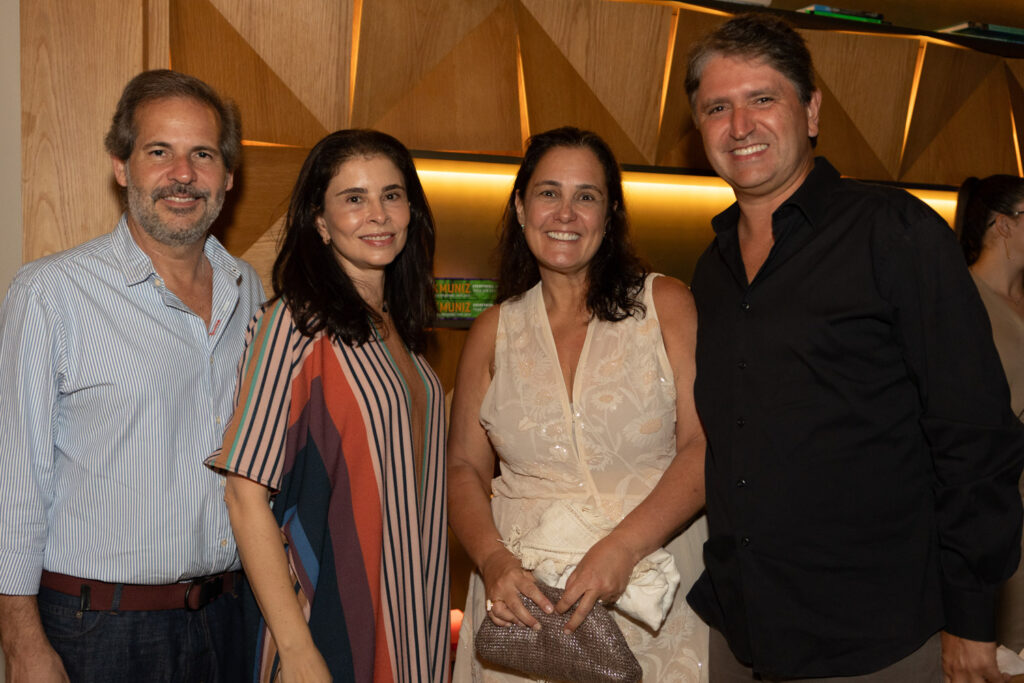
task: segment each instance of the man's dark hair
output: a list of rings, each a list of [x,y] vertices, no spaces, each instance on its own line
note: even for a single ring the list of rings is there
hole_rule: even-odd
[[[996,214],[1013,215],[1024,198],[1024,178],[1011,175],[999,174],[980,179],[971,176],[965,180],[959,190],[955,218],[955,230],[958,237],[968,265],[975,263],[980,256],[984,246],[984,239],[988,230],[995,222]]]
[[[313,147],[300,170],[290,201],[281,248],[273,267],[274,298],[283,298],[288,305],[297,328],[305,335],[312,336],[322,330],[341,343],[356,345],[369,341],[374,335],[374,322],[381,323],[380,316],[361,297],[351,279],[339,263],[331,246],[325,245],[317,230],[316,219],[322,214],[328,186],[342,164],[353,158],[382,156],[390,160],[402,174],[410,207],[410,219],[405,246],[396,258],[385,267],[384,298],[397,333],[409,349],[421,353],[426,347],[426,327],[432,324],[436,314],[432,276],[435,236],[434,221],[411,156],[405,146],[392,136],[375,130],[351,129],[332,132]]]
[[[241,130],[240,115],[234,103],[221,97],[209,85],[195,77],[167,69],[145,71],[137,75],[125,86],[105,138],[106,149],[113,157],[126,162],[132,153],[137,135],[136,110],[142,105],[153,100],[175,97],[190,98],[210,107],[217,115],[219,127],[219,148],[224,164],[228,171],[233,171],[238,163],[241,149]]]
[[[644,305],[638,299],[646,274],[644,266],[636,255],[629,236],[620,169],[608,144],[595,133],[572,127],[563,127],[534,135],[530,138],[502,217],[499,245],[500,266],[497,302],[520,296],[540,280],[540,274],[536,259],[530,251],[517,216],[515,198],[524,199],[527,187],[541,159],[554,148],[581,148],[590,150],[603,168],[608,198],[605,233],[600,246],[587,267],[587,308],[592,315],[601,320],[614,322],[644,311]]]
[[[795,88],[801,101],[805,104],[809,103],[815,90],[812,60],[803,37],[787,22],[770,14],[748,13],[733,17],[693,45],[689,53],[685,83],[686,92],[692,108],[704,68],[709,60],[717,56],[735,57],[763,60],[789,80]]]

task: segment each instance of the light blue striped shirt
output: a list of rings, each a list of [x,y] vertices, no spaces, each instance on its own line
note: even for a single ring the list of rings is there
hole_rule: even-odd
[[[165,287],[148,256],[134,243],[123,215],[114,231],[72,249],[25,265],[18,273],[0,309],[0,594],[36,594],[42,569],[111,582],[163,584],[240,567],[223,498],[223,477],[203,466],[204,459],[221,445],[224,426],[232,411],[233,389],[247,325],[264,297],[261,282],[249,265],[231,256],[211,235],[204,251],[214,270],[210,329]]]

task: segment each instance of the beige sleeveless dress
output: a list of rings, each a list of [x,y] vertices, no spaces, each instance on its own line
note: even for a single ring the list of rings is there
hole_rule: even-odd
[[[1012,408],[1019,418],[1024,422],[1024,322],[1008,303],[972,272],[973,278],[990,319],[995,344],[1009,385]],[[1018,653],[1024,646],[1024,561],[1001,589],[996,627],[997,641]],[[1019,482],[1020,493],[1024,501],[1024,475]],[[1024,556],[1024,536],[1022,536],[1021,549]]]
[[[531,531],[548,508],[568,502],[595,511],[615,524],[647,496],[675,455],[675,387],[651,293],[654,273],[646,280],[643,298],[647,315],[612,323],[596,320],[590,322],[571,391],[564,383],[539,283],[517,300],[502,303],[496,339],[494,375],[481,407],[480,418],[500,459],[501,475],[493,481],[492,509],[496,525],[506,543]],[[684,598],[702,570],[702,545],[708,534],[703,516],[666,546],[681,576],[665,621],[656,632],[615,610],[611,611],[644,671],[644,682],[706,682],[708,629],[689,607]],[[473,634],[485,617],[483,582],[475,572],[472,576],[456,657],[454,681],[522,681],[527,679],[492,670],[474,657]]]

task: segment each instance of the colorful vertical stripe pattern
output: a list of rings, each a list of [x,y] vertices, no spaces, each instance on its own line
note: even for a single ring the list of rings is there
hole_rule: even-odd
[[[445,500],[443,388],[423,358],[411,356],[429,397],[423,453],[415,452],[408,391],[384,344],[377,340],[355,347],[338,344],[321,334],[309,339],[297,332],[287,308],[280,300],[266,306],[251,324],[236,393],[236,411],[228,428],[223,449],[210,459],[209,465],[250,478],[275,490],[274,513],[286,537],[292,574],[316,644],[337,681],[416,683],[447,680],[449,652],[449,587]],[[271,637],[257,611],[251,625],[256,646],[254,681],[273,681],[278,664]],[[420,481],[416,481],[417,459],[420,463]]]

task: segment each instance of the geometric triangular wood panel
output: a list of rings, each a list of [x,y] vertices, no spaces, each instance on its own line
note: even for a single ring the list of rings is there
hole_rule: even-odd
[[[632,142],[643,158],[640,163],[653,164],[656,158],[660,102],[666,67],[669,31],[672,19],[672,9],[666,6],[608,2],[604,0],[520,0],[523,10],[517,16],[530,15],[534,27],[540,27],[578,76],[573,85],[584,84]]]
[[[516,62],[515,25],[511,3],[502,3],[484,20],[462,35],[460,41],[451,46],[433,68],[425,71],[414,85],[408,88],[381,117],[364,124],[391,133],[412,149],[455,150],[518,155],[522,148],[522,129],[520,120]]]
[[[832,164],[844,175],[866,180],[887,181],[895,180],[895,173],[887,168],[863,133],[861,127],[857,126],[848,111],[834,94],[825,79],[818,79],[816,84],[822,95],[819,124],[819,134],[815,154],[827,157]],[[895,128],[895,121],[890,121],[886,125]],[[894,157],[898,160],[899,149],[897,146]],[[903,115],[905,123],[905,110]]]
[[[260,235],[258,239],[238,255],[253,267],[261,279],[265,291],[269,297],[273,292],[272,271],[278,253],[285,226],[286,218],[283,214],[264,232]]]
[[[1021,159],[1024,158],[1024,60],[1019,59],[1015,60],[1007,59],[1005,63],[1007,80],[1016,133],[1017,143],[1018,174],[1022,173],[1020,166]]]
[[[371,126],[390,112],[425,75],[430,71],[502,4],[508,4],[509,0],[434,0],[419,2],[407,0],[375,0],[361,3],[361,20],[359,28],[357,70],[352,109],[352,125],[359,127]],[[510,34],[515,29],[510,24],[507,29]],[[454,72],[451,77],[456,80],[460,75]]]
[[[171,63],[173,68],[197,76],[237,103],[242,115],[243,137],[252,140],[310,147],[328,131],[208,0],[172,0],[170,7],[170,33]]]
[[[844,173],[855,177],[878,180],[895,180],[899,175],[901,153],[919,45],[917,38],[866,35],[812,30],[801,30],[813,57],[818,87],[825,93],[821,113],[819,148]]]
[[[620,163],[651,164],[647,156],[642,153],[631,137],[593,92],[589,85],[564,55],[549,35],[537,22],[531,13],[517,5],[517,19],[526,103],[530,133],[534,134],[557,127],[571,125],[597,132],[610,145]]]
[[[286,213],[291,192],[296,178],[309,149],[296,147],[272,147],[247,145],[243,147],[242,163],[236,173],[234,187],[227,193],[221,218],[215,223],[216,234],[232,254],[241,254],[255,242],[280,218]]]
[[[217,9],[262,60],[289,88],[327,131],[348,127],[348,122],[353,0],[213,0]],[[301,38],[301,47],[296,44],[296,38]]]
[[[1006,72],[1000,58],[963,49],[928,44],[926,49],[918,93],[899,179],[903,181],[959,185],[965,177],[1016,172],[1016,162],[1013,146]]]
[[[661,120],[656,163],[662,165],[698,169],[711,169],[703,149],[702,139],[694,124],[691,108],[685,89],[686,70],[690,45],[729,19],[729,15],[691,10],[680,8],[678,15],[669,79]]]

